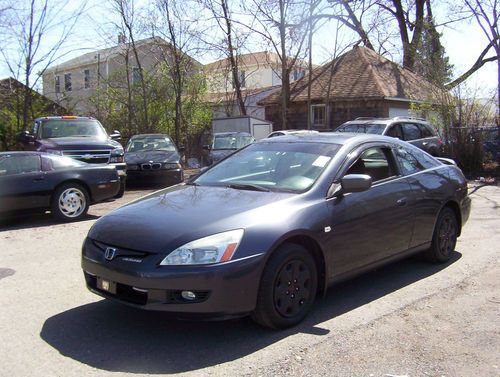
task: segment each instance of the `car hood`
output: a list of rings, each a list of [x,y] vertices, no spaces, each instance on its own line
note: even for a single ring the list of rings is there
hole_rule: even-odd
[[[40,141],[42,145],[41,150],[44,151],[48,149],[65,150],[86,150],[105,149],[112,150],[121,147],[121,144],[116,141],[110,139],[106,139],[89,137],[66,137],[62,138],[56,138],[44,139]]]
[[[125,152],[125,162],[128,164],[138,164],[148,162],[173,163],[178,163],[180,159],[180,155],[175,151],[146,151],[142,152]]]
[[[122,207],[100,218],[90,230],[89,237],[106,244],[129,249],[156,253],[163,252],[167,253],[184,244],[193,240],[213,234],[240,228],[247,228],[253,224],[261,224],[265,221],[283,221],[283,211],[278,208],[286,199],[292,199],[296,194],[238,190],[230,188],[184,185],[178,185],[154,193]]]

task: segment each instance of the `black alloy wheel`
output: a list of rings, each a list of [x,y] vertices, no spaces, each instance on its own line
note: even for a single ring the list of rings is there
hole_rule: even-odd
[[[253,314],[253,319],[258,323],[266,327],[275,328],[284,328],[292,326],[298,323],[307,315],[311,308],[317,292],[317,268],[314,260],[310,253],[300,245],[290,243],[282,246],[275,251],[266,265],[262,276],[256,308]]]
[[[443,263],[448,261],[451,257],[456,245],[459,230],[458,227],[458,222],[454,211],[448,207],[445,207],[440,213],[437,220],[432,240],[431,248],[426,252],[425,256],[429,261],[437,263]]]

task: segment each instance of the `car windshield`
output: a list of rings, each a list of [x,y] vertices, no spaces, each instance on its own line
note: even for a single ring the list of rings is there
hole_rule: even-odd
[[[373,123],[371,124],[350,124],[342,126],[335,131],[338,132],[345,132],[360,133],[377,134],[382,135],[383,132],[387,125],[383,124],[379,124]]]
[[[51,167],[55,170],[62,169],[78,167],[88,165],[87,163],[73,159],[73,158],[61,156],[53,155],[45,155],[44,158],[48,159],[50,162]]]
[[[255,141],[252,136],[236,135],[214,135],[213,149],[217,150],[232,149],[239,149]]]
[[[274,143],[270,142],[254,144],[236,153],[203,173],[191,183],[197,185],[223,186],[232,188],[265,191],[302,192],[311,187],[340,148],[338,144],[314,143]]]
[[[175,152],[176,148],[170,138],[166,136],[148,136],[146,137],[136,137],[130,140],[126,148],[127,153],[128,152],[153,151],[160,151]]]
[[[83,120],[79,119],[51,119],[42,121],[40,133],[42,139],[52,138],[75,137],[96,137],[100,139],[107,139],[108,135],[102,126],[97,120],[87,119]]]

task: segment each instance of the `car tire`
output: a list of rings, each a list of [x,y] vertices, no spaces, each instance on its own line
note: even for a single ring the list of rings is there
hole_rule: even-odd
[[[449,207],[445,207],[441,211],[436,222],[430,249],[425,252],[424,256],[427,261],[435,263],[444,263],[450,260],[455,249],[459,228],[457,218],[453,210]]]
[[[291,327],[302,321],[311,309],[317,292],[317,266],[312,256],[305,248],[300,245],[289,243],[283,245],[276,250],[270,258],[264,269],[260,283],[257,300],[256,308],[252,315],[254,321],[265,327],[276,329]]]
[[[58,187],[53,194],[51,204],[51,212],[57,219],[68,222],[71,221],[76,221],[84,217],[87,213],[90,203],[90,199],[87,189],[76,183],[67,183]]]
[[[119,190],[115,196],[113,197],[116,198],[118,198],[116,199],[123,197],[125,191],[126,185],[126,180],[123,178],[121,178],[120,181],[120,186]]]

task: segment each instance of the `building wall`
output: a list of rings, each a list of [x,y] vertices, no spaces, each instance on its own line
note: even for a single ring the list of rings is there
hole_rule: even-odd
[[[351,101],[333,102],[329,103],[326,109],[327,113],[325,127],[312,127],[321,131],[332,131],[345,122],[360,117],[389,117],[389,105],[387,101],[379,100],[371,100],[369,101]],[[306,129],[308,112],[307,107],[307,103],[302,102],[291,104],[288,110],[287,117],[287,129]],[[278,105],[269,105],[265,107],[265,119],[273,122],[274,126],[274,130],[278,130],[282,129],[281,114],[281,107]]]
[[[73,113],[80,115],[95,115],[96,107],[90,102],[90,98],[96,94],[96,90],[99,85],[103,90],[109,86],[116,88],[121,88],[126,89],[126,67],[125,58],[127,55],[127,50],[124,48],[108,57],[100,55],[96,52],[93,62],[89,62],[68,68],[56,68],[48,72],[43,75],[43,92],[45,96],[73,111]],[[166,48],[160,45],[156,42],[152,42],[137,47],[139,57],[142,67],[146,74],[153,74],[158,64],[168,58]],[[132,83],[133,77],[133,67],[138,67],[131,47],[128,51],[129,66],[129,76]],[[65,91],[64,76],[66,73],[71,73],[72,91]],[[84,88],[84,69],[90,69],[90,88]],[[55,88],[55,77],[60,76],[60,93],[56,93]]]

